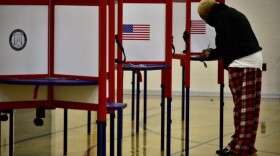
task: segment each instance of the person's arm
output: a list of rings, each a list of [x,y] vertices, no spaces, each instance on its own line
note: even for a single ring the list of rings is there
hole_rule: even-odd
[[[236,39],[236,33],[240,33],[235,31],[237,31],[237,30],[233,22],[230,18],[225,18],[225,17],[218,21],[218,22],[215,26],[216,35],[215,40],[216,48],[211,49],[211,51],[209,55],[209,59],[219,59],[224,57],[224,53],[231,53],[234,48],[234,44]]]

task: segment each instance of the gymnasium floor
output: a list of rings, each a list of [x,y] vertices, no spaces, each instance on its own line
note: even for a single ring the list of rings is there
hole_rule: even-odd
[[[37,127],[32,123],[35,116],[35,109],[26,109],[24,110],[16,110],[14,113],[14,156],[63,156],[63,110],[59,109],[47,111],[43,126]],[[219,146],[219,98],[215,97],[191,97],[190,102],[190,149],[189,147],[190,156],[216,156],[215,152]],[[131,101],[130,96],[126,95],[123,100],[129,105],[124,111],[123,148],[123,156],[164,156],[165,152],[160,152],[160,96],[148,96],[148,112],[147,129],[143,130],[143,113],[140,114],[140,130],[139,134],[135,134],[135,122],[131,122]],[[262,99],[259,129],[257,137],[256,148],[258,149],[257,156],[280,156],[280,99]],[[92,112],[92,125],[91,134],[87,136],[87,111],[69,110],[68,115],[68,156],[96,156],[96,123],[95,125],[96,114]],[[171,150],[172,156],[184,156],[184,122],[181,121],[181,100],[180,96],[174,96],[172,103],[172,117]],[[233,131],[233,120],[232,116],[233,104],[231,98],[225,98],[224,116],[224,145],[229,141]],[[0,156],[8,156],[9,147],[8,146],[8,122],[1,122],[1,152]],[[107,155],[109,155],[109,141],[107,141]],[[109,133],[107,133],[107,140],[109,140]],[[106,128],[109,129],[109,122]]]

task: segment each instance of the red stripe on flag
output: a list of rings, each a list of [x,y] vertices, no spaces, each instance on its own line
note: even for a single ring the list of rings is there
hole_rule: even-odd
[[[191,23],[191,34],[206,34],[206,22],[202,20],[192,20]]]

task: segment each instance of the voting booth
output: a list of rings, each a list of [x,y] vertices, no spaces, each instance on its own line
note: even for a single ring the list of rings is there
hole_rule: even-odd
[[[202,52],[203,49],[211,48],[215,48],[215,29],[208,25],[204,20],[200,18],[199,13],[198,15],[197,10],[200,0],[186,0],[186,33],[188,34],[188,38],[186,42],[186,48],[185,53],[178,53],[173,54],[173,59],[178,59],[181,61],[182,71],[182,120],[185,120],[185,155],[188,156],[189,154],[189,121],[190,115],[189,117],[190,107],[189,109],[190,103],[190,76],[191,78],[190,71],[192,70],[191,65],[191,61],[198,61],[203,62],[205,67],[207,67],[206,62],[211,60],[201,59],[199,56]],[[220,86],[220,125],[219,129],[220,133],[220,142],[219,149],[222,150],[223,148],[223,120],[224,92],[224,73],[223,64],[222,60],[218,60],[218,66],[217,70],[218,70],[217,82]],[[220,3],[224,3],[224,0],[215,0]]]
[[[117,18],[118,32],[116,38],[118,45],[117,57],[116,62],[118,63],[117,68],[117,102],[123,102],[123,71],[132,71],[132,120],[134,120],[134,109],[136,109],[136,133],[139,133],[139,118],[140,84],[141,72],[144,72],[144,94],[144,127],[146,126],[147,118],[146,120],[147,92],[147,72],[157,70],[161,71],[162,81],[161,79],[162,87],[162,101],[161,112],[162,116],[161,125],[161,150],[164,151],[165,125],[166,121],[166,141],[167,145],[166,150],[168,156],[170,153],[170,144],[171,122],[171,84],[172,78],[171,74],[172,52],[172,1],[170,0],[162,1],[164,0],[118,0],[118,14]],[[165,121],[165,97],[167,100],[167,118]],[[134,108],[135,98],[135,88],[136,90],[136,108]],[[135,85],[135,75],[137,75],[136,82],[136,88]]]
[[[72,1],[58,0],[53,1],[43,0],[0,0],[0,61],[0,110],[3,112],[10,110],[24,108],[34,108],[38,109],[53,108],[76,109],[92,111],[97,111],[98,137],[98,155],[106,155],[106,119],[108,90],[107,83],[107,45],[106,36],[107,26],[107,1],[94,1],[86,0],[80,1],[76,0]],[[10,140],[11,147],[14,140]],[[12,146],[10,150],[10,155],[12,155]]]

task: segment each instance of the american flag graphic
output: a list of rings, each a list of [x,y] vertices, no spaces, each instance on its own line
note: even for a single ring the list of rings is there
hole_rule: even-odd
[[[150,24],[123,24],[123,40],[150,40]]]
[[[206,22],[202,20],[192,20],[191,23],[191,34],[206,34]]]

